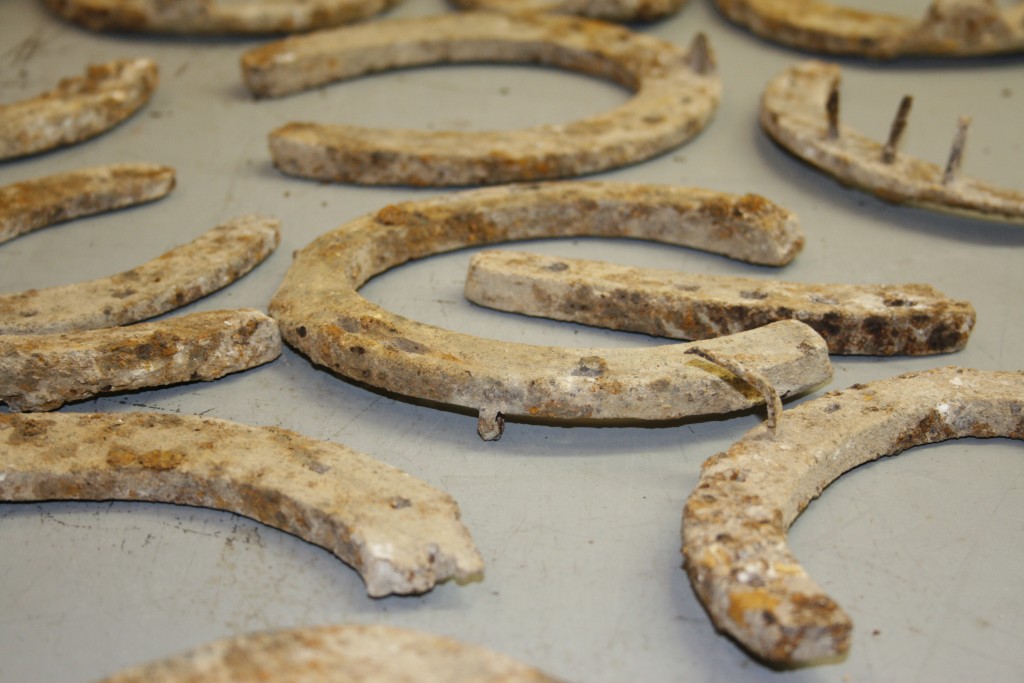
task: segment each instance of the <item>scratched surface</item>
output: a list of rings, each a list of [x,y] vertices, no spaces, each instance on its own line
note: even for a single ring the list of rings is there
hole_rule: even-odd
[[[511,423],[499,443],[480,442],[474,417],[405,402],[341,380],[288,351],[271,365],[215,382],[105,397],[65,407],[66,411],[171,411],[282,426],[349,445],[444,488],[456,498],[488,566],[484,581],[466,586],[445,585],[422,597],[369,600],[357,575],[323,550],[229,513],[164,505],[109,503],[0,504],[0,681],[86,681],[220,637],[297,624],[376,622],[421,629],[482,644],[579,683],[702,681],[895,681],[1024,680],[1024,592],[1017,577],[1024,558],[1024,465],[1019,442],[965,441],[916,449],[841,477],[796,523],[790,540],[806,568],[856,620],[852,651],[844,661],[782,674],[766,670],[712,630],[680,567],[679,517],[703,459],[725,448],[759,420],[758,414],[650,429],[573,427]],[[294,119],[460,130],[513,127],[574,119],[624,102],[627,92],[603,82],[550,70],[488,66],[434,68],[377,76],[273,101],[253,101],[242,86],[237,59],[259,40],[171,39],[91,34],[58,21],[32,0],[0,2],[0,104],[34,95],[93,62],[147,54],[161,65],[162,82],[149,106],[119,128],[84,145],[0,165],[0,183],[113,161],[148,161],[177,167],[179,187],[160,203],[38,231],[0,246],[0,291],[10,292],[104,276],[137,265],[239,213],[265,212],[283,220],[279,252],[240,282],[187,308],[265,307],[289,265],[291,252],[326,230],[393,201],[429,196],[433,190],[331,186],[283,177],[270,165],[265,134]],[[992,369],[1024,369],[1024,228],[895,207],[839,186],[778,150],[756,127],[756,106],[762,83],[804,55],[764,43],[725,23],[704,0],[693,0],[680,15],[642,30],[685,45],[697,29],[707,32],[718,56],[726,93],[715,121],[691,144],[657,159],[599,177],[759,192],[798,213],[808,237],[804,253],[781,272],[673,248],[592,239],[529,243],[527,250],[636,265],[795,280],[877,283],[926,282],[977,307],[978,323],[966,350],[952,356],[908,359],[838,358],[833,388],[947,363]],[[974,116],[963,172],[1022,190],[1024,60],[1009,57],[961,63],[939,60],[876,65],[844,59],[843,119],[863,132],[882,138],[901,96],[910,88],[916,98],[904,150],[942,164],[958,114]],[[413,318],[503,340],[582,346],[658,344],[661,340],[522,318],[472,307],[461,295],[468,251],[403,266],[370,282],[363,290],[370,299]],[[395,16],[445,11],[442,0],[410,0]]]

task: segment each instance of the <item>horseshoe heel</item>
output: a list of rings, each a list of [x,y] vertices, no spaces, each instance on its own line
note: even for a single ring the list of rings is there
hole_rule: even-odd
[[[717,628],[733,636],[754,655],[773,665],[800,665],[847,652],[852,628],[850,617],[806,574],[788,547],[787,530],[803,508],[842,473],[868,461],[918,445],[967,436],[1024,438],[1024,372],[990,372],[952,367],[905,375],[835,392],[783,412],[780,435],[773,435],[764,427],[755,428],[727,451],[705,461],[699,482],[685,506],[682,531],[685,566],[695,590]]]
[[[113,500],[165,502],[206,507],[238,513],[323,547],[360,572],[370,596],[422,593],[446,579],[469,580],[482,572],[482,561],[459,517],[458,506],[449,496],[406,473],[339,444],[318,441],[284,429],[248,426],[217,419],[145,413],[90,414],[54,413],[44,415],[0,414],[0,501]]]
[[[471,260],[464,289],[467,300],[496,309],[614,329],[687,340],[707,339],[751,329],[779,320],[796,319],[813,327],[826,341],[831,354],[916,355],[952,352],[962,349],[975,322],[975,311],[968,302],[952,300],[924,284],[880,285],[808,284],[738,277],[693,274],[676,271],[626,267],[602,262],[560,258],[501,250],[477,253]]]
[[[738,254],[748,260],[786,262],[802,243],[787,215],[762,198],[734,198],[702,191],[607,183],[560,183],[545,185],[490,188],[390,206],[322,235],[299,253],[269,307],[287,341],[317,362],[355,380],[411,397],[468,407],[480,413],[479,433],[490,440],[500,437],[503,414],[563,419],[626,419],[661,420],[744,409],[762,401],[759,393],[728,372],[686,352],[684,344],[644,349],[569,349],[498,342],[411,321],[366,301],[355,291],[371,277],[406,261],[473,245],[556,236],[632,237]],[[805,324],[789,321],[701,344],[723,356],[746,356],[751,369],[767,376],[783,396],[801,392],[832,375],[824,341]]]
[[[1024,4],[1001,8],[992,0],[933,0],[924,18],[918,22],[909,18],[837,6],[818,0],[715,0],[716,5],[729,19],[768,40],[814,52],[864,56],[879,59],[892,59],[903,56],[975,56],[1024,51]]]
[[[187,244],[176,248],[145,264],[110,277],[79,283],[0,296],[0,334],[38,334],[79,331],[128,324],[158,315],[191,302],[233,282],[264,260],[276,247],[279,241],[278,221],[260,216],[242,216],[219,225]]]
[[[275,165],[287,174],[323,180],[376,185],[451,186],[545,179],[592,173],[643,160],[678,146],[705,128],[720,100],[721,83],[714,73],[714,61],[704,36],[698,36],[690,50],[616,26],[578,18],[543,15],[517,16],[483,12],[386,21],[289,38],[246,53],[242,59],[244,80],[256,96],[280,96],[339,80],[401,67],[470,62],[541,63],[609,79],[635,91],[631,100],[609,112],[565,124],[538,126],[515,131],[447,132],[384,129],[294,122],[270,132],[269,142]]]
[[[151,164],[112,164],[56,174],[0,187],[0,243],[34,230],[57,223],[156,200],[168,194],[175,185],[175,173],[173,168]]]
[[[95,31],[141,31],[155,33],[188,34],[259,34],[308,31],[357,21],[371,17],[397,4],[402,0],[250,0],[246,2],[226,2],[222,0],[69,0],[44,0],[44,4],[61,17]]]
[[[406,683],[414,680],[423,683],[560,683],[541,671],[484,648],[420,632],[381,625],[331,625],[243,635],[214,642],[178,656],[121,672],[98,683],[188,683],[199,680],[211,682],[300,680],[306,683],[326,683],[358,680],[362,683]]]
[[[24,156],[79,142],[103,133],[129,117],[149,100],[158,83],[158,70],[155,62],[147,57],[88,66],[85,76],[63,79],[55,89],[31,99],[0,106],[0,160]]]
[[[452,0],[453,4],[464,10],[476,10],[497,11],[514,14],[549,12],[561,14],[573,14],[601,20],[623,22],[646,21],[654,21],[677,13],[687,0],[498,0]]]
[[[965,140],[967,121],[961,119],[945,168],[897,152],[899,140],[904,130],[911,100],[905,97],[898,110],[888,142],[884,146],[839,123],[839,92],[840,70],[838,66],[811,60],[787,69],[769,82],[762,95],[760,117],[762,128],[784,149],[837,179],[841,183],[868,191],[886,201],[917,205],[927,208],[970,212],[980,217],[1017,221],[1024,220],[1024,193],[993,186],[958,174]]]
[[[66,334],[32,335],[0,335],[0,400],[16,411],[53,410],[68,402],[110,392],[144,388],[198,380],[207,381],[269,362],[281,354],[280,335],[275,321],[262,313],[252,310],[203,312],[149,323]]]

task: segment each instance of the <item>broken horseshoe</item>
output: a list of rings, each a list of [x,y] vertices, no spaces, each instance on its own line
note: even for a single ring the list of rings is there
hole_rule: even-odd
[[[460,519],[458,507],[451,497],[402,471],[339,444],[317,440],[280,428],[248,426],[224,420],[168,414],[138,413],[95,414],[53,413],[44,415],[0,414],[0,501],[113,500],[165,502],[213,508],[246,516],[324,548],[360,572],[370,596],[424,593],[445,579],[471,580],[482,572],[482,560]]]
[[[756,427],[725,452],[709,458],[703,465],[699,483],[686,502],[682,528],[684,564],[695,590],[717,628],[733,636],[755,656],[775,666],[798,666],[847,652],[853,624],[848,616],[806,573],[788,547],[787,532],[797,515],[839,475],[863,463],[919,445],[968,436],[1024,439],[1024,373],[984,371],[951,367],[904,375],[831,393],[783,412],[781,434],[773,434],[764,426]]]
[[[727,413],[761,403],[761,394],[725,369],[687,353],[685,343],[642,349],[567,349],[492,341],[408,320],[366,301],[356,290],[371,277],[410,260],[470,246],[525,239],[574,236],[630,237],[703,249],[761,263],[786,263],[803,242],[788,213],[759,197],[736,197],[705,191],[631,184],[565,182],[480,189],[393,205],[324,234],[300,251],[270,305],[270,314],[278,320],[284,339],[318,363],[356,380],[404,395],[478,410],[480,435],[487,440],[500,438],[505,415],[561,419],[612,419],[667,420],[686,416]],[[722,357],[747,355],[749,368],[767,377],[783,397],[799,393],[832,376],[825,343],[809,326],[788,320],[732,336],[701,342],[701,346]]]
[[[718,9],[731,20],[765,39],[813,52],[864,56],[879,59],[891,59],[903,56],[976,56],[1024,51],[1024,3],[1002,7],[994,0],[932,0],[924,19],[917,21],[904,17],[838,6],[819,0],[715,0]]]
[[[780,146],[804,161],[831,175],[843,184],[865,190],[886,201],[911,204],[933,209],[969,212],[979,217],[1016,221],[1024,220],[1024,193],[990,185],[959,174],[968,120],[962,118],[958,123],[952,147],[945,168],[898,152],[898,144],[904,130],[911,100],[905,97],[899,106],[887,143],[883,145],[839,123],[839,92],[840,70],[837,65],[816,61],[808,61],[789,68],[770,81],[762,95],[760,117],[761,126]]]
[[[374,185],[453,186],[557,178],[592,173],[647,159],[681,145],[704,128],[717,108],[721,87],[707,40],[699,34],[688,52],[666,41],[601,22],[544,14],[516,16],[483,11],[379,22],[288,38],[248,52],[242,58],[244,79],[254,95],[276,97],[332,82],[401,67],[467,62],[534,63],[554,66],[612,80],[635,92],[628,102],[602,114],[565,124],[536,126],[515,131],[472,132],[397,130],[292,122],[271,132],[268,140],[275,165],[286,174],[322,180]]]

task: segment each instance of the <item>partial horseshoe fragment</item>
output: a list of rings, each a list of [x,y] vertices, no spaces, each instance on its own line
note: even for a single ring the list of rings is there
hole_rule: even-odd
[[[29,335],[0,335],[0,401],[15,411],[54,410],[67,402],[106,393],[193,381],[207,381],[269,362],[281,354],[281,341],[276,322],[258,311],[243,309],[197,313],[156,322],[63,334]]]
[[[410,260],[475,245],[547,237],[585,236],[630,237],[705,249],[763,263],[787,262],[803,243],[788,214],[761,198],[731,197],[706,191],[614,183],[556,183],[481,189],[389,206],[321,235],[299,253],[269,307],[287,341],[318,363],[356,380],[407,396],[478,410],[479,433],[491,440],[501,435],[502,416],[518,415],[560,419],[618,419],[663,420],[744,409],[761,402],[758,392],[724,370],[686,353],[686,344],[642,349],[572,349],[497,342],[412,321],[367,302],[356,290],[371,277]],[[799,393],[831,376],[825,342],[805,324],[789,321],[701,344],[723,355],[735,355],[769,378],[783,396]]]
[[[703,466],[700,481],[685,506],[682,531],[685,566],[695,590],[717,628],[734,637],[755,656],[775,666],[801,665],[847,652],[853,627],[850,618],[806,573],[788,547],[786,532],[800,512],[839,475],[863,463],[919,445],[966,436],[1024,438],[1024,373],[971,370],[952,367],[904,375],[827,394],[782,413],[782,435],[772,436],[764,426],[755,428],[725,452],[708,459]]]
[[[0,160],[24,156],[83,141],[106,131],[129,117],[149,100],[158,83],[158,67],[152,59],[138,58],[90,65],[84,76],[63,79],[56,88],[33,98],[0,106]]]
[[[95,31],[136,31],[173,34],[261,34],[302,32],[354,22],[374,16],[397,4],[402,0],[247,0],[240,2],[225,0],[42,0],[50,9],[62,17]]]
[[[519,14],[546,12],[561,14],[571,14],[609,21],[625,22],[642,21],[654,21],[676,13],[685,4],[686,0],[452,0],[453,4],[464,10],[483,10]]]
[[[445,579],[471,580],[482,572],[482,560],[460,518],[457,504],[446,494],[400,470],[336,443],[320,441],[281,428],[248,426],[220,419],[156,413],[52,413],[0,415],[0,501],[113,500],[164,502],[207,507],[243,515],[323,547],[360,572],[370,596],[423,593]]]
[[[152,164],[111,164],[50,175],[0,187],[0,242],[4,242],[24,233],[57,223],[159,199],[171,191],[175,183],[175,169]]]
[[[400,20],[388,20],[290,38],[247,52],[242,59],[245,82],[255,95],[276,97],[335,81],[396,68],[466,62],[536,63],[564,68],[612,80],[635,92],[628,102],[607,112],[565,124],[543,125],[512,131],[469,132],[398,130],[293,122],[270,132],[269,144],[275,165],[287,174],[323,180],[375,185],[452,186],[557,178],[592,173],[643,160],[683,144],[706,126],[718,105],[721,87],[707,40],[700,34],[688,51],[665,41],[602,22],[550,15],[517,16],[486,12],[470,12]]]
[[[464,289],[467,300],[495,309],[607,328],[685,340],[706,339],[759,327],[775,320],[796,319],[809,325],[825,338],[831,354],[920,355],[958,351],[965,345],[975,321],[975,311],[969,302],[952,300],[925,284],[885,285],[809,284],[740,277],[695,274],[669,270],[627,267],[603,262],[551,257],[539,254],[492,250],[472,256]]]
[[[822,0],[715,0],[717,7],[731,20],[767,40],[814,52],[862,56],[880,59],[892,59],[903,56],[975,56],[1024,51],[1024,3],[1002,7],[994,0],[933,0],[922,20],[837,6]]]
[[[0,295],[0,334],[41,334],[78,331],[128,324],[156,316],[191,302],[235,281],[265,259],[276,247],[279,241],[278,220],[250,214],[230,220],[208,231],[191,242],[173,249],[151,261],[128,271],[107,277],[74,284]]]
[[[943,167],[897,152],[897,147],[905,126],[911,99],[905,98],[898,108],[888,141],[883,145],[846,126],[839,124],[839,92],[840,70],[837,65],[814,61],[808,61],[789,68],[771,80],[763,92],[760,110],[760,122],[765,131],[784,149],[837,179],[840,183],[867,191],[886,201],[911,204],[938,210],[969,212],[980,217],[1017,221],[1024,220],[1024,193],[990,185],[958,174],[964,146],[967,120],[959,120],[947,164]]]
[[[482,647],[463,643],[453,639],[385,625],[328,625],[242,635],[210,643],[178,656],[126,670],[98,683],[192,683],[200,680],[206,683],[251,683],[255,681],[302,681],[306,683],[336,683],[346,681],[368,683],[559,683],[555,679],[534,668]]]

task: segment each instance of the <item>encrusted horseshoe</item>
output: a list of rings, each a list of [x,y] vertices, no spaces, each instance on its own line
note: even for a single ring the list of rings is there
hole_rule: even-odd
[[[301,681],[305,683],[339,683],[343,681],[368,683],[560,683],[541,671],[484,648],[421,632],[382,625],[330,625],[242,635],[207,644],[181,655],[121,672],[98,683],[193,683],[200,680],[209,683],[252,683],[256,681]]]
[[[628,22],[637,21],[653,21],[677,13],[687,0],[451,0],[454,5],[467,10],[484,10],[518,14],[549,12],[561,14],[571,14],[610,21]]]
[[[44,4],[62,17],[95,31],[137,31],[176,34],[258,34],[302,32],[354,22],[374,16],[397,4],[400,0],[245,0],[238,2],[227,0],[44,0]]]
[[[278,220],[252,215],[235,218],[208,231],[191,242],[171,250],[151,261],[128,271],[100,279],[43,289],[35,289],[13,294],[0,295],[0,334],[40,334],[89,330],[127,324],[153,317],[182,306],[233,282],[264,260],[276,247],[279,241]]]
[[[734,375],[686,352],[686,344],[640,349],[572,349],[499,342],[415,322],[389,312],[365,300],[356,290],[371,277],[410,260],[469,246],[524,239],[577,236],[631,237],[704,249],[762,263],[785,263],[802,244],[789,215],[760,197],[732,197],[706,191],[614,183],[557,183],[480,189],[389,206],[326,233],[300,251],[269,307],[287,341],[317,362],[353,379],[404,395],[478,410],[480,434],[485,439],[500,438],[504,414],[563,419],[626,419],[661,420],[744,409],[762,401],[759,393]],[[824,341],[805,324],[789,321],[700,344],[723,356],[744,356],[749,367],[768,377],[782,396],[801,392],[832,375]]]
[[[810,284],[741,277],[695,274],[670,270],[628,267],[604,262],[551,257],[539,254],[494,250],[477,253],[471,260],[465,286],[465,297],[475,303],[501,310],[607,328],[685,340],[705,339],[755,328],[776,320],[796,319],[809,325],[825,338],[831,354],[920,355],[958,351],[965,345],[975,321],[975,311],[969,302],[950,299],[925,284],[888,285]]]
[[[0,242],[5,242],[19,235],[57,223],[159,199],[171,191],[175,183],[175,169],[151,164],[112,164],[56,174],[0,187]]]
[[[805,664],[844,653],[849,648],[852,620],[806,573],[788,547],[787,530],[804,507],[841,474],[865,462],[918,445],[967,436],[1024,438],[1024,373],[983,371],[951,367],[909,374],[833,392],[782,413],[780,435],[773,435],[764,427],[755,428],[724,453],[709,458],[703,466],[700,480],[685,506],[682,531],[685,566],[695,589],[717,628],[733,636],[754,655],[772,665],[787,666]]]
[[[720,99],[721,85],[707,41],[699,34],[688,51],[668,42],[605,23],[579,18],[540,14],[525,16],[475,12],[376,22],[286,39],[245,53],[242,60],[245,82],[256,96],[280,96],[343,79],[396,68],[466,62],[540,63],[612,80],[635,92],[628,102],[605,113],[564,124],[537,126],[520,130],[471,132],[399,130],[293,122],[271,132],[268,140],[275,165],[285,173],[314,179],[375,185],[452,186],[557,178],[597,172],[639,161],[670,150],[696,135],[710,121]]]
[[[995,0],[933,0],[922,20],[918,21],[909,18],[838,6],[819,0],[715,0],[717,7],[730,19],[766,39],[813,52],[864,56],[879,59],[891,59],[903,56],[974,56],[1024,51],[1024,3],[1001,8]]]
[[[789,68],[771,80],[763,92],[760,110],[760,122],[765,131],[783,148],[847,185],[868,191],[886,201],[911,204],[934,209],[970,212],[981,217],[1019,221],[1024,220],[1024,193],[990,185],[959,174],[968,120],[960,119],[946,165],[942,167],[898,152],[898,146],[906,124],[912,99],[905,97],[899,107],[887,142],[883,145],[846,126],[839,123],[839,93],[840,69],[837,65],[816,61],[808,61]]]
[[[64,79],[54,89],[30,99],[0,106],[0,160],[24,156],[83,141],[102,133],[128,118],[149,100],[158,83],[158,67],[152,59],[138,58],[88,66],[84,76]]]
[[[29,335],[0,335],[0,400],[16,411],[54,410],[67,402],[110,392],[130,390],[193,381],[208,381],[272,361],[281,354],[281,341],[276,322],[259,311],[244,309],[194,313],[157,322],[63,334]]]
[[[111,500],[164,502],[207,507],[244,515],[323,547],[360,572],[370,597],[425,592],[446,579],[470,580],[482,572],[482,560],[460,520],[458,507],[451,497],[406,473],[339,444],[315,440],[281,428],[248,426],[223,420],[168,414],[138,413],[93,414],[55,413],[42,415],[0,414],[0,501]]]

